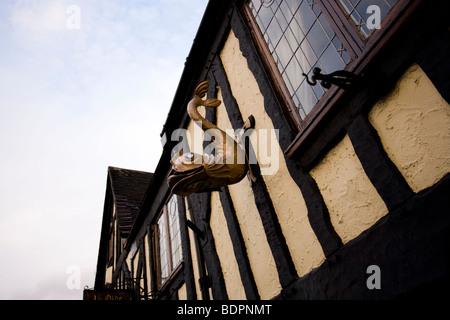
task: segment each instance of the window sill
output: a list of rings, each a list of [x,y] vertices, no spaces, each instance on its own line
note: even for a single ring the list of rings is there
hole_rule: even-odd
[[[327,91],[318,103],[307,117],[302,122],[300,131],[285,151],[288,158],[295,158],[300,151],[303,145],[309,140],[313,138],[314,132],[317,132],[317,128],[333,107],[346,91],[340,89],[336,87],[332,87]]]
[[[181,261],[171,274],[164,282],[160,287],[158,291],[159,294],[161,294],[168,290],[171,286],[173,282],[177,277],[178,275],[182,273],[184,266],[184,261]]]

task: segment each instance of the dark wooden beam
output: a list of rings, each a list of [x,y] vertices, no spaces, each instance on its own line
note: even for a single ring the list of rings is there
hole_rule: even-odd
[[[252,185],[252,187],[255,203],[261,218],[269,246],[274,257],[278,272],[279,279],[282,286],[286,286],[298,277],[295,267],[279,223],[277,215],[263,178],[260,175]],[[240,112],[239,107],[232,93],[223,65],[218,57],[215,61],[212,69],[217,82],[221,89],[224,103],[227,107],[227,113],[234,130],[242,128],[244,121]],[[254,163],[254,166],[259,167],[260,166]]]
[[[379,137],[375,130],[368,121],[367,117],[363,115],[359,115],[355,119],[347,128],[347,132],[351,141],[355,151],[366,174],[385,203],[389,211],[393,210],[403,202],[414,194],[413,192],[398,169],[392,162],[384,150]]]
[[[193,269],[192,254],[190,246],[190,242],[189,233],[187,228],[187,224],[186,209],[184,198],[180,196],[177,196],[178,207],[179,211],[180,234],[182,241],[181,245],[182,249],[184,265],[184,280],[186,284],[186,294],[188,300],[197,300],[196,288],[194,274]]]
[[[249,260],[245,243],[240,227],[239,223],[230,193],[228,187],[224,186],[219,194],[220,199],[227,224],[229,234],[231,239],[236,260],[239,268],[240,276],[246,296],[247,300],[259,300],[260,298]]]

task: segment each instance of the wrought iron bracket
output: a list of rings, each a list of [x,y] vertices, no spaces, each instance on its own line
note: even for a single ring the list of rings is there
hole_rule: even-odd
[[[187,226],[203,240],[204,240],[205,236],[204,232],[196,225],[190,220],[188,218],[186,222],[187,224]]]
[[[211,288],[212,284],[212,280],[210,275],[205,275],[205,276],[198,279],[199,284],[201,289],[206,289]]]
[[[257,177],[256,172],[253,170],[252,165],[249,161],[250,147],[248,138],[243,140],[242,138],[245,132],[250,129],[254,129],[255,127],[255,119],[253,115],[250,115],[237,135],[235,135],[235,139],[239,145],[243,148],[248,166],[248,169],[247,176],[250,182],[253,183],[256,181]]]
[[[307,83],[312,86],[315,86],[317,83],[317,81],[320,81],[321,86],[328,89],[332,86],[330,85],[335,85],[343,89],[348,89],[354,84],[357,77],[354,73],[344,70],[339,70],[334,72],[330,74],[322,74],[321,69],[317,67],[313,69],[313,74],[310,81],[307,74],[303,73],[302,74],[306,79]]]

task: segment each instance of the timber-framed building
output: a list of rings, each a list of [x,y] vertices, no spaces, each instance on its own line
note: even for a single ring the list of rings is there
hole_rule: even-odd
[[[163,148],[159,163],[148,181],[139,181],[146,186],[139,207],[125,233],[121,233],[120,220],[111,220],[114,210],[105,210],[100,246],[95,289],[132,289],[140,299],[224,300],[229,299],[382,299],[429,296],[448,285],[450,265],[450,109],[448,1],[394,0],[280,0],[220,1],[210,0],[201,22],[161,135]],[[253,166],[256,179],[244,178],[241,182],[223,187],[218,191],[198,193],[183,197],[171,193],[167,181],[171,168],[172,149],[180,142],[171,138],[175,130],[182,128],[194,135],[195,127],[185,110],[196,86],[205,79],[209,81],[208,98],[217,98],[223,102],[218,108],[202,110],[204,117],[221,128],[239,130],[250,115],[255,118],[255,130],[250,139],[258,161]],[[269,161],[259,153],[264,147],[259,144],[262,130],[276,133],[276,142],[269,152]],[[188,140],[189,149],[202,153],[203,144]],[[118,227],[111,229],[112,221],[118,221]],[[111,238],[117,239],[111,250]]]

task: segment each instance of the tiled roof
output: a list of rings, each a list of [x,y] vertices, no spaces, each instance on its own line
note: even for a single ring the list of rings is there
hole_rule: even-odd
[[[113,167],[108,168],[112,191],[117,213],[120,236],[126,238],[130,232],[143,200],[145,193],[152,178],[153,174],[146,172],[125,169]]]

